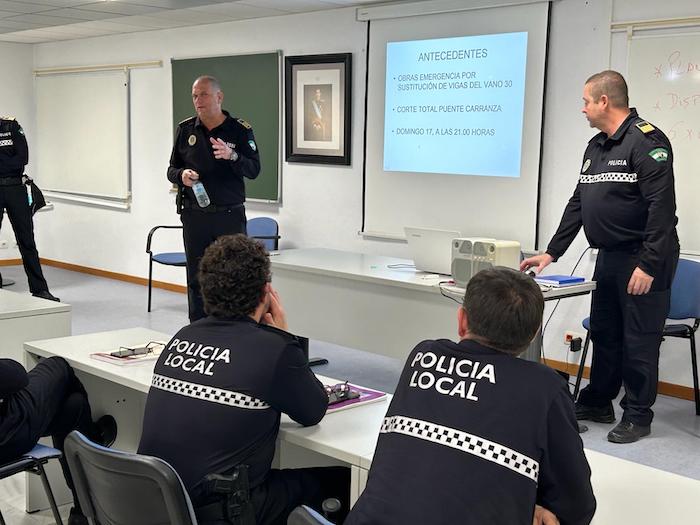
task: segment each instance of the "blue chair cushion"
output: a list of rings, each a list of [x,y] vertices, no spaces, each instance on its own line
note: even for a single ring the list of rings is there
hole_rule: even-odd
[[[153,255],[153,260],[161,264],[167,265],[180,266],[186,266],[186,258],[184,252],[166,252]]]
[[[37,444],[32,450],[24,455],[30,457],[36,460],[46,460],[54,458],[60,458],[62,455],[61,451],[57,449],[48,446]]]
[[[43,463],[53,458],[59,458],[63,455],[60,451],[54,448],[38,444],[33,449],[22,456],[5,464],[0,466],[0,480],[32,468],[38,463]]]
[[[590,331],[590,317],[586,317],[582,322],[582,327],[588,331]]]

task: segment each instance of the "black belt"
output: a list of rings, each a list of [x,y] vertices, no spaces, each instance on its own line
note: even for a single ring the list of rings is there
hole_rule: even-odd
[[[224,500],[194,508],[198,522],[225,521],[233,525],[254,525],[255,521],[254,510],[250,501],[238,505],[238,515],[232,516],[227,510],[227,506]]]
[[[22,176],[11,176],[9,177],[0,177],[0,186],[9,186],[22,185],[23,183]]]
[[[237,210],[245,207],[243,203],[234,205],[217,205],[211,204],[206,207],[201,207],[197,204],[187,199],[183,199],[182,204],[182,209],[186,210],[190,210],[208,213],[227,212]]]

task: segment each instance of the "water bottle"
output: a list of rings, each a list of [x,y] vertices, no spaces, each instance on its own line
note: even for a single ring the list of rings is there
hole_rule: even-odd
[[[201,182],[197,181],[192,185],[192,189],[197,201],[198,205],[203,208],[209,206],[211,202],[204,186]]]

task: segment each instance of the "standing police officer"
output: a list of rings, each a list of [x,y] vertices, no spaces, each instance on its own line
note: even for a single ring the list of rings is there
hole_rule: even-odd
[[[565,381],[549,367],[515,357],[526,349],[540,328],[544,303],[542,293],[531,278],[514,270],[500,267],[479,272],[468,283],[463,304],[458,311],[459,344],[447,339],[421,341],[409,355],[381,429],[365,489],[344,525],[445,524],[488,525],[580,525],[589,524],[595,511],[589,468],[578,432],[573,406]]]
[[[217,79],[210,76],[203,76],[196,79],[192,88],[192,97],[197,116],[182,121],[178,127],[167,176],[169,181],[179,186],[179,199],[187,266],[189,319],[193,322],[205,316],[197,278],[198,264],[206,248],[219,236],[246,232],[244,176],[252,180],[258,176],[260,169],[259,154],[251,126],[244,120],[231,117],[228,112],[222,110],[223,93]],[[191,187],[197,182],[202,182],[211,202],[207,207],[200,207]]]
[[[208,247],[200,265],[200,281],[207,317],[182,328],[166,346],[158,359],[146,405],[139,452],[163,458],[175,468],[189,493],[200,524],[267,525],[285,523],[290,512],[301,503],[319,507],[325,498],[333,496],[344,500],[346,512],[349,496],[349,469],[342,467],[276,470],[271,468],[282,412],[304,426],[316,425],[323,417],[328,406],[328,393],[307,365],[307,359],[297,338],[287,331],[286,316],[276,291],[272,290],[269,257],[263,246],[251,238],[240,234],[221,237]]]
[[[576,407],[577,418],[606,423],[615,421],[612,402],[624,384],[625,394],[621,402],[624,413],[621,421],[608,435],[608,440],[617,443],[633,442],[649,434],[657,391],[659,351],[664,323],[670,307],[670,290],[679,255],[672,152],[670,142],[664,133],[639,117],[635,109],[628,108],[628,91],[624,77],[615,71],[604,71],[588,78],[583,91],[583,111],[591,126],[601,130],[588,144],[577,186],[565,209],[561,222],[545,253],[522,261],[521,269],[537,266],[538,272],[564,254],[582,226],[591,246],[599,249],[594,275],[598,287],[593,294],[591,310],[591,336],[594,346],[590,384],[581,392]]]
[[[28,146],[22,127],[13,117],[0,117],[0,226],[6,209],[16,238],[32,295],[49,300],[60,301],[50,293],[42,271],[34,237],[32,214],[31,206],[28,197],[29,186],[25,185],[23,179],[24,168],[28,161]]]

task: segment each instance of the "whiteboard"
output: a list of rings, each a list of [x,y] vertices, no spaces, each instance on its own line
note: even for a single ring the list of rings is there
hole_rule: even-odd
[[[630,39],[628,45],[628,72],[627,79],[630,91],[630,104],[638,109],[639,114],[666,133],[673,147],[676,197],[677,201],[678,231],[682,252],[700,253],[700,207],[697,203],[700,188],[700,33],[656,36],[636,36]]]
[[[74,72],[36,76],[37,152],[37,168],[34,174],[42,189],[74,195],[111,199],[128,200],[130,187],[129,166],[129,127],[128,72],[123,70],[113,71]]]

